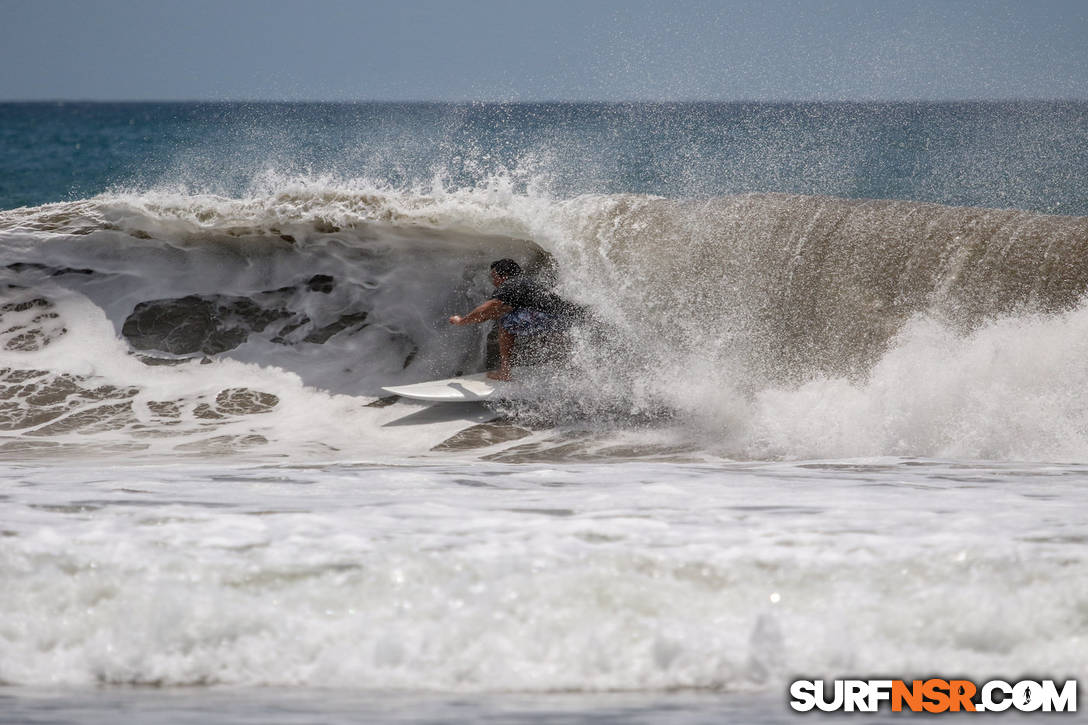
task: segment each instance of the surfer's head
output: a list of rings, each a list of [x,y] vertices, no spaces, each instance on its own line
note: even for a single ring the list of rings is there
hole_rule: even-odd
[[[522,268],[514,259],[504,258],[491,263],[490,270],[493,282],[498,286],[503,280],[518,276],[522,273]]]

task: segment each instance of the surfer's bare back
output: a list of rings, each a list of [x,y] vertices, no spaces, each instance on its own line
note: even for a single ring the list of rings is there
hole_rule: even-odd
[[[488,377],[497,380],[511,380],[511,358],[517,338],[533,336],[569,328],[571,306],[531,277],[523,274],[521,266],[513,259],[501,259],[490,264],[490,278],[496,289],[491,297],[464,316],[454,315],[449,318],[450,323],[456,325],[476,324],[490,320],[499,320],[499,341],[500,361],[499,370],[488,372]]]

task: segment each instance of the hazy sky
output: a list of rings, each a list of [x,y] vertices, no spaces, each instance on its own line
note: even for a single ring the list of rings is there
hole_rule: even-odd
[[[642,99],[685,100],[1045,98],[1088,98],[1088,0],[921,0],[917,1],[767,0],[752,2],[661,0],[445,0],[0,0],[0,99],[132,99],[451,100]]]

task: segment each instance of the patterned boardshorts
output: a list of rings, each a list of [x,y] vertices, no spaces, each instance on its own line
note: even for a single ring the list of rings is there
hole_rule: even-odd
[[[539,310],[528,308],[519,308],[502,317],[500,321],[502,328],[514,335],[530,336],[559,330],[564,326],[562,320],[559,316],[546,313]]]

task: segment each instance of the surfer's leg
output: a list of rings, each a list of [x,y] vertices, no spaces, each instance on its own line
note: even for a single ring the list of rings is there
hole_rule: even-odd
[[[515,336],[504,328],[500,326],[499,333],[499,342],[500,364],[498,371],[493,371],[488,373],[489,378],[500,380],[510,380],[511,376],[511,359],[515,342]]]

